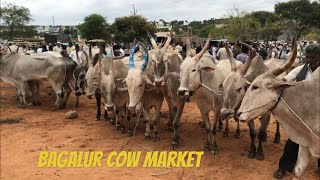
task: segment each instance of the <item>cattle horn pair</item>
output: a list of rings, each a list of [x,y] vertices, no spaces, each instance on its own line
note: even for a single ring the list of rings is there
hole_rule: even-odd
[[[240,72],[242,76],[244,76],[249,68],[251,63],[253,59],[256,55],[256,51],[249,45],[245,43],[241,42],[240,43],[241,45],[246,47],[248,48],[250,53],[249,56],[248,60],[245,63],[243,67]]]
[[[209,45],[211,38],[211,33],[209,33],[208,38],[204,46],[200,52],[194,56],[194,59],[197,61],[199,61],[209,47]]]
[[[297,55],[297,41],[295,37],[294,36],[292,43],[292,52],[290,53],[290,57],[288,59],[282,66],[271,71],[272,74],[274,74],[274,76],[277,76],[284,72],[289,68],[291,67],[295,60]]]
[[[142,46],[144,50],[144,56],[143,60],[144,60],[142,65],[141,66],[141,70],[144,71],[148,63],[149,56],[148,53],[147,47],[142,42],[138,41],[138,44],[132,47],[131,52],[130,50],[129,65],[130,69],[134,69],[135,68],[134,63],[134,54],[135,50],[140,46],[138,45],[142,45]]]

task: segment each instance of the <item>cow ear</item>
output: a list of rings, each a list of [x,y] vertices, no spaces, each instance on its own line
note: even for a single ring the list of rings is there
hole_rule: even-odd
[[[296,84],[296,82],[287,82],[279,81],[275,82],[268,86],[274,89],[283,89],[293,86],[297,85]]]
[[[203,61],[200,65],[200,70],[207,71],[205,72],[210,72],[215,70],[215,66],[213,62],[205,61]]]

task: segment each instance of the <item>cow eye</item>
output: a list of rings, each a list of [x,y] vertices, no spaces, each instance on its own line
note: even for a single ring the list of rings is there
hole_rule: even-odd
[[[241,87],[236,90],[238,93],[240,92],[242,88]]]
[[[258,86],[252,86],[252,90],[255,90],[259,88]]]
[[[193,69],[192,72],[195,72],[196,70],[197,69]]]
[[[220,84],[219,87],[220,90],[223,90],[224,89],[223,84]]]
[[[140,84],[139,87],[142,87],[143,84]]]

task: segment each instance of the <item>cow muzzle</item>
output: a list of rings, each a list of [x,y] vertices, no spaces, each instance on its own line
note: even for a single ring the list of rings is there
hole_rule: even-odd
[[[113,104],[105,104],[105,110],[112,111],[114,106]]]
[[[246,122],[250,119],[247,118],[249,118],[248,113],[243,113],[238,111],[236,115],[237,115],[237,116],[241,122]]]
[[[223,119],[224,119],[233,114],[234,114],[234,111],[229,109],[223,108],[222,107],[220,114]]]

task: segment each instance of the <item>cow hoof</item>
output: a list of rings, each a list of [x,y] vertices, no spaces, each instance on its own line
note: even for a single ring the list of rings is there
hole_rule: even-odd
[[[172,148],[173,150],[177,149],[179,145],[179,141],[175,141],[175,140],[171,142]]]
[[[37,103],[34,101],[32,101],[32,105],[35,106],[37,106]]]
[[[108,117],[104,117],[104,120],[107,121],[109,120]]]
[[[211,150],[211,152],[213,155],[217,155],[218,154],[218,150]]]
[[[96,121],[99,121],[100,119],[100,117],[96,117]]]
[[[26,107],[26,105],[18,105],[18,108],[25,109]]]
[[[111,119],[110,121],[111,125],[115,125],[115,123],[114,119]]]
[[[199,122],[200,128],[205,128],[205,123],[202,121]]]
[[[239,139],[240,138],[240,134],[236,133],[235,136],[235,138]]]
[[[146,140],[150,140],[151,138],[151,136],[147,134],[145,134],[145,138]]]
[[[121,128],[120,124],[116,124],[116,128],[117,130],[121,130]]]
[[[168,126],[168,130],[171,132],[174,132],[174,129],[172,125],[170,126]]]
[[[124,134],[125,132],[125,130],[122,126],[120,130],[121,134]]]
[[[264,159],[264,154],[257,153],[256,158],[258,160],[263,161]]]
[[[227,134],[229,133],[224,131],[223,133],[223,137],[226,138],[230,135]]]
[[[254,152],[255,153],[249,152],[248,154],[248,158],[252,159],[256,157],[256,153]]]
[[[275,137],[274,142],[274,144],[279,144],[280,142],[280,137]]]
[[[153,140],[156,141],[154,142],[160,141],[160,137],[156,135],[156,137],[155,135]]]
[[[128,136],[131,137],[133,136],[133,131],[132,130],[128,130]]]

